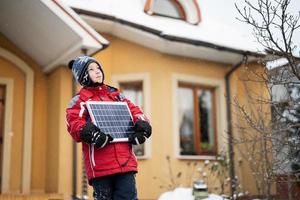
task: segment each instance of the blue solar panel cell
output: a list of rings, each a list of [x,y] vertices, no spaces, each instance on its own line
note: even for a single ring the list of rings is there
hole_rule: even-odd
[[[114,138],[113,142],[124,142],[128,141],[128,136],[134,133],[134,125],[130,111],[127,105],[127,103],[123,102],[104,102],[88,101],[87,104],[88,111],[94,124],[103,132],[110,135]]]

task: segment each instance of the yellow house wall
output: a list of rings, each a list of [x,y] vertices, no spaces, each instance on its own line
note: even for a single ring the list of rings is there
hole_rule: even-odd
[[[48,124],[48,129],[47,131],[52,134],[48,134],[46,138],[47,142],[47,149],[46,153],[47,161],[46,171],[48,172],[46,175],[46,192],[54,192],[58,191],[58,180],[59,150],[59,125],[58,121],[59,117],[59,99],[60,93],[57,91],[60,91],[60,80],[59,71],[56,70],[49,75],[48,82],[48,95],[49,99],[48,108],[48,117],[49,115]]]
[[[255,106],[251,101],[246,94],[251,94],[252,97],[264,97],[266,101],[270,97],[265,87],[264,83],[260,82],[256,82],[252,80],[258,80],[258,78],[249,71],[254,71],[258,74],[263,74],[265,69],[255,63],[251,63],[247,65],[247,69],[244,65],[240,67],[232,77],[231,81],[232,91],[232,99],[236,98],[241,106],[242,104],[249,114],[251,111],[257,116],[261,115],[265,112],[270,112],[270,106],[267,104],[262,107],[264,112],[261,112],[257,101]],[[258,194],[256,180],[252,173],[256,170],[255,169],[251,169],[249,163],[254,161],[249,161],[247,155],[244,154],[250,150],[240,145],[235,147],[235,160],[236,174],[238,177],[239,182],[244,189],[244,191],[248,191],[252,195]],[[233,127],[234,138],[238,139],[242,139],[243,135],[240,134],[236,124],[240,124],[238,126],[244,125],[246,124],[243,117],[238,117],[238,111],[237,107],[232,105],[231,107],[233,111]],[[263,118],[267,124],[270,119],[270,113],[268,115],[263,117]],[[249,78],[253,81],[243,81],[248,79]],[[276,189],[272,188],[272,192],[274,193]]]
[[[238,178],[238,184],[242,186],[245,192],[246,191],[247,191],[251,194],[255,193],[255,189],[254,180],[250,169],[245,158],[244,157],[240,152],[239,148],[234,147],[234,152],[235,157],[235,174]],[[241,80],[241,76],[240,69],[239,69],[233,74],[232,74],[230,82],[231,88],[231,97],[232,101],[236,98],[240,101],[244,101],[245,96],[244,93],[243,84]],[[236,107],[232,104],[231,103],[232,116],[233,124],[239,123],[240,119],[236,113],[237,111]],[[234,138],[240,138],[239,131],[234,124],[232,128]],[[242,68],[243,66],[239,67]],[[240,190],[240,188],[237,189]]]
[[[150,159],[139,160],[139,172],[137,176],[137,184],[140,199],[155,199],[167,189],[161,187],[163,181],[169,181],[169,175],[166,158],[169,154],[174,174],[180,171],[186,174],[193,170],[187,163],[195,162],[204,162],[197,160],[184,160],[175,158],[172,124],[173,115],[172,104],[172,74],[179,74],[206,77],[223,80],[229,66],[207,61],[168,55],[119,39],[109,35],[104,35],[111,42],[109,48],[93,56],[103,65],[106,83],[111,85],[113,76],[118,75],[142,73],[150,74],[151,110],[151,122],[153,129],[151,148],[151,155]],[[25,61],[34,70],[34,95],[32,149],[32,163],[31,192],[58,192],[67,196],[71,195],[72,179],[72,141],[66,130],[65,117],[65,110],[72,96],[72,76],[70,70],[63,66],[46,75],[41,71],[41,67],[0,34],[0,45]],[[21,184],[22,151],[24,111],[24,73],[17,67],[0,56],[0,77],[10,78],[14,79],[13,128],[12,146],[11,177],[10,187],[12,192],[20,192]],[[245,164],[243,167],[238,169],[237,175],[241,176],[241,180],[250,192],[255,192],[253,181],[249,175],[250,171]],[[241,83],[237,81],[240,74],[236,72],[231,80],[231,84],[241,100],[245,98]],[[78,144],[78,190],[80,194],[81,178],[81,146]],[[89,191],[91,197],[91,187]]]
[[[65,114],[65,110],[70,100],[72,89],[72,77],[70,71],[65,67],[61,67],[47,75],[42,72],[40,67],[6,38],[0,34],[0,43],[1,47],[6,49],[16,55],[30,66],[34,72],[34,85],[33,112],[32,154],[31,193],[39,193],[48,192],[61,193],[67,196],[71,196],[71,190],[72,168],[71,161],[72,157],[71,152],[71,142],[66,131]],[[16,66],[2,58],[0,54],[0,78],[12,78],[14,81],[13,126],[13,130],[11,158],[10,193],[17,193],[21,192],[23,138],[24,118],[25,74]]]
[[[50,160],[47,163],[47,177],[46,175],[47,192],[57,192],[63,194],[67,197],[72,193],[71,189],[72,185],[72,141],[69,136],[67,132],[65,116],[65,110],[70,100],[72,93],[72,77],[70,72],[66,66],[62,66],[50,73],[48,82],[49,102],[49,111],[48,115],[49,117],[49,121],[48,132],[50,133],[47,138],[47,158]]]
[[[171,157],[172,167],[174,172],[183,171],[183,173],[188,173],[187,163],[191,160],[180,160],[174,157],[175,153],[174,151],[172,123],[173,114],[172,107],[172,73],[196,76],[208,77],[223,80],[226,72],[226,67],[216,63],[206,61],[174,56],[164,54],[108,35],[104,36],[110,40],[110,45],[108,49],[94,56],[104,65],[105,76],[108,84],[110,83],[109,77],[116,75],[121,75],[133,73],[149,73],[151,85],[151,115],[150,117],[153,128],[151,151],[152,156],[148,159],[144,160],[139,160],[139,172],[137,175],[137,181],[139,196],[142,199],[157,199],[160,194],[167,189],[160,189],[159,187],[163,181],[155,180],[154,177],[160,177],[161,179],[168,180],[168,170],[166,158],[167,154]]]
[[[0,76],[3,78],[10,78],[14,79],[14,83],[15,87],[13,94],[13,117],[12,122],[13,120],[13,131],[12,129],[13,136],[11,137],[12,145],[14,149],[11,153],[12,160],[11,164],[11,170],[10,174],[11,178],[10,187],[13,192],[20,192],[21,170],[20,166],[22,162],[21,158],[22,154],[23,129],[24,127],[23,119],[24,107],[24,101],[20,101],[20,99],[24,99],[24,74],[15,66],[13,64],[2,58],[0,58]]]
[[[65,89],[64,86],[67,85],[72,85],[72,76],[68,68],[66,67],[60,67],[60,74],[61,80],[60,95],[61,95],[59,108],[59,112],[61,117],[59,119],[59,125],[60,123],[59,130],[60,135],[59,137],[60,141],[59,142],[59,149],[61,149],[64,153],[62,157],[60,154],[59,161],[59,188],[58,193],[62,193],[66,196],[69,196],[72,192],[71,188],[72,186],[72,141],[69,136],[67,130],[65,114],[66,114],[65,110],[66,106],[68,106],[70,100],[68,96],[72,95],[72,90],[69,86],[70,89]]]
[[[32,59],[1,34],[0,35],[0,46],[20,58],[31,67],[34,72],[34,82],[33,95],[34,93],[33,101],[34,105],[33,110],[32,131],[32,159],[31,168],[32,172],[31,177],[31,192],[40,192],[44,191],[45,185],[45,173],[46,159],[45,155],[46,151],[47,119],[47,103],[46,78],[45,74],[41,71],[41,67],[36,64]],[[23,144],[24,110],[25,84],[25,75],[18,67],[4,59],[0,56],[0,77],[12,78],[14,82],[13,101],[13,120],[12,127],[13,131],[11,156],[10,187],[11,192],[16,193],[20,192],[21,188],[21,177]]]

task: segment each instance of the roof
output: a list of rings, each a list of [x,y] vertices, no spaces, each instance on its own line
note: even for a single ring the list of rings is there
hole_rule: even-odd
[[[241,60],[242,55],[261,56],[257,51],[263,49],[253,39],[250,32],[245,31],[235,24],[240,22],[231,23],[213,16],[217,14],[223,18],[234,9],[233,0],[229,1],[233,4],[228,6],[229,3],[224,1],[218,2],[218,7],[225,10],[220,13],[216,13],[216,2],[212,3],[208,0],[197,1],[201,11],[201,22],[197,25],[193,25],[180,20],[158,16],[152,16],[145,13],[144,10],[145,0],[132,0],[128,1],[112,0],[62,0],[74,9],[78,13],[93,27],[100,32],[108,33],[159,51],[165,53],[190,57],[212,60],[224,63],[236,63]],[[235,17],[231,13],[230,17]]]
[[[0,1],[0,31],[3,34],[39,64],[44,72],[49,72],[61,64],[65,64],[72,58],[82,53],[82,49],[85,49],[88,55],[92,54],[106,47],[110,43],[100,35],[84,21],[71,9],[60,2],[53,0],[40,0],[38,1]]]

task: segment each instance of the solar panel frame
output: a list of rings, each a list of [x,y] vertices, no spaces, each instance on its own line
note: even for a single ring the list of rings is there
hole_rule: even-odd
[[[92,122],[93,123],[102,131],[107,134],[109,134],[114,138],[112,142],[128,142],[128,135],[134,133],[133,128],[134,124],[133,122],[133,118],[126,102],[112,102],[102,101],[104,102],[96,101],[87,101],[86,103],[89,115],[90,115]],[[132,130],[133,131],[125,130],[130,132],[120,133],[114,133],[117,134],[123,134],[124,137],[118,137],[116,138],[114,134],[110,134],[108,130],[107,132],[107,129],[113,129],[117,127],[111,126],[106,126],[106,122],[112,123],[115,121],[100,121],[96,119],[98,119],[97,116],[106,117],[108,117],[105,119],[109,119],[108,115],[101,115],[104,113],[96,113],[96,111],[93,107],[95,106],[93,105],[99,105],[106,106],[104,105],[116,107],[117,106],[125,106],[126,109],[122,111],[126,111],[127,116],[130,116],[130,119],[127,118],[128,122],[133,124],[131,125],[133,126],[127,126],[130,127]],[[116,119],[120,118],[120,116],[124,116],[126,115],[109,115],[109,116],[116,117]],[[116,122],[114,123],[118,123],[120,122],[115,120]],[[109,114],[114,114],[114,112],[113,112]]]

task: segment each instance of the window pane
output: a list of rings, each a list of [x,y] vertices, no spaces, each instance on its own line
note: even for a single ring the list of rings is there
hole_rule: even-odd
[[[134,104],[138,106],[143,110],[143,97],[142,86],[142,82],[135,82],[133,83],[121,83],[120,85],[120,89],[121,89],[123,94],[124,94],[126,98],[133,102]]]
[[[152,11],[156,14],[158,14],[170,17],[177,18],[184,18],[181,15],[179,8],[174,2],[173,0],[155,0],[153,4],[153,6]]]
[[[199,112],[199,118],[200,136],[201,134],[200,141],[201,151],[204,152],[209,152],[214,150],[214,143],[215,145],[214,136],[214,129],[213,112],[212,105],[213,99],[213,95],[211,91],[202,89],[197,91],[197,96],[198,94]]]
[[[125,97],[131,101],[137,106],[144,110],[143,99],[143,95],[142,86],[143,88],[142,82],[129,82],[127,83],[120,83],[120,88],[125,96]],[[134,145],[133,148],[136,156],[143,156],[145,153],[144,144],[140,145]]]
[[[193,90],[189,88],[179,88],[178,91],[179,110],[180,140],[180,154],[183,155],[193,155],[195,154],[194,141],[194,109]]]
[[[182,83],[182,84],[178,89],[178,103],[179,123],[180,145],[180,155],[194,155],[209,154],[216,153],[215,123],[214,110],[214,90],[211,88],[207,88],[202,86]]]

